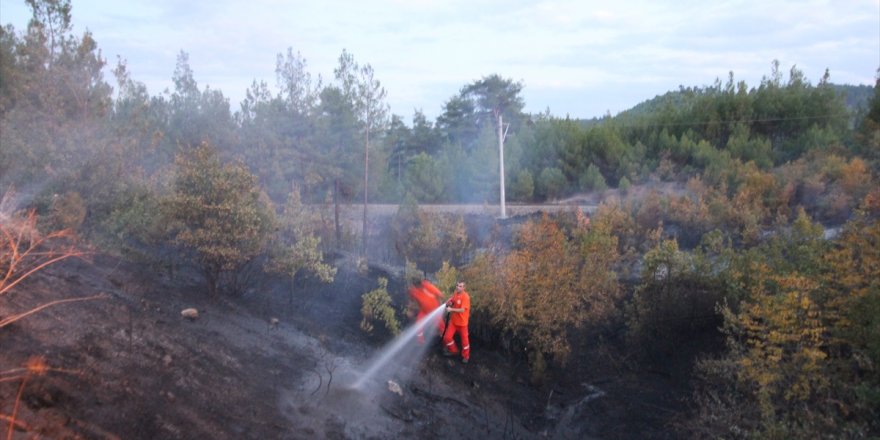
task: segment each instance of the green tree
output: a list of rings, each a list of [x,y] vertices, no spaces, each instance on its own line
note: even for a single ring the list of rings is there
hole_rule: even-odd
[[[321,239],[315,234],[320,227],[320,219],[306,207],[302,203],[298,187],[294,187],[289,196],[279,220],[280,225],[275,238],[269,250],[269,259],[266,266],[267,270],[288,276],[291,284],[289,303],[293,304],[294,290],[298,276],[308,273],[313,275],[326,284],[332,282],[336,273],[336,268],[325,263],[323,254],[320,249]]]
[[[368,64],[361,66],[356,63],[352,55],[344,50],[339,59],[339,65],[334,71],[334,75],[340,84],[343,95],[352,104],[352,108],[360,129],[364,146],[364,182],[363,189],[364,193],[363,216],[363,246],[361,250],[362,255],[366,254],[368,237],[367,218],[368,194],[370,190],[369,180],[370,170],[370,156],[371,134],[380,133],[387,124],[388,105],[384,102],[387,92],[376,77],[372,67]]]
[[[0,34],[2,80],[0,84],[0,152],[0,180],[47,182],[61,177],[68,178],[98,156],[92,148],[101,143],[106,114],[111,102],[112,88],[104,81],[102,71],[105,63],[91,34],[86,31],[80,38],[72,35],[71,8],[69,0],[28,0],[33,15],[25,32],[19,37],[11,26],[7,26]]]
[[[219,89],[214,91],[207,85],[204,90],[200,90],[189,62],[189,54],[181,51],[178,55],[173,77],[174,89],[168,98],[168,124],[165,148],[175,153],[180,149],[194,148],[203,142],[207,142],[224,151],[230,149],[234,124],[228,100]]]
[[[581,189],[589,191],[604,191],[608,187],[605,179],[598,167],[592,164],[585,170],[585,173],[580,177],[579,182]]]
[[[854,149],[859,154],[871,162],[875,172],[880,171],[880,68],[878,68],[876,80],[875,84],[873,88],[874,93],[869,102],[868,112],[860,123],[855,138],[856,144]]]
[[[734,127],[732,132],[725,147],[732,157],[739,159],[744,162],[753,161],[762,169],[767,169],[773,165],[772,152],[770,142],[765,139],[750,137],[749,128],[744,124],[739,124]]]
[[[534,198],[535,186],[534,180],[530,171],[526,169],[521,169],[516,175],[513,185],[511,185],[511,193],[513,199],[523,201],[530,201]]]
[[[536,187],[536,190],[539,195],[545,199],[552,199],[560,197],[563,193],[566,187],[567,182],[562,172],[559,168],[552,167],[550,168],[544,168],[539,175]]]
[[[254,178],[240,163],[221,164],[216,149],[208,143],[203,143],[188,153],[179,155],[177,159],[177,170],[173,185],[173,194],[167,199],[166,209],[173,226],[173,241],[189,252],[188,257],[202,269],[210,294],[216,294],[223,276],[230,273],[234,278],[242,268],[264,250],[274,222],[273,216],[261,194]],[[233,290],[238,291],[237,280],[233,279]]]
[[[501,217],[506,216],[504,207],[506,202],[504,169],[507,164],[504,157],[504,140],[511,125],[518,126],[518,121],[514,120],[512,125],[510,119],[520,117],[524,103],[519,94],[522,89],[522,84],[503,79],[499,75],[493,74],[462,88],[462,96],[474,96],[478,108],[491,115],[496,130],[499,149],[500,183],[500,203],[502,208]],[[505,114],[509,116],[507,126],[503,122]]]
[[[337,85],[327,85],[321,90],[318,108],[315,113],[315,147],[320,153],[316,155],[316,161],[312,161],[315,171],[329,182],[337,200],[353,200],[363,182],[361,164],[355,160],[338,160],[338,158],[352,158],[359,157],[359,124],[352,104],[345,96],[342,90]]]
[[[472,148],[480,128],[477,122],[476,111],[476,105],[471,99],[458,95],[450,98],[444,105],[444,112],[437,119],[437,128],[442,138],[451,145],[459,145],[467,151]]]
[[[620,178],[620,179],[617,186],[620,191],[625,194],[629,191],[632,185],[629,179],[625,176],[624,176]]]
[[[304,199],[317,202],[330,189],[338,167],[327,157],[316,134],[317,126],[316,110],[321,85],[321,81],[314,82],[307,70],[306,59],[288,47],[286,54],[277,54],[275,71],[277,90],[271,90],[265,81],[254,81],[241,104],[241,110],[234,115],[239,127],[237,139],[238,146],[232,153],[243,160],[257,173],[273,200],[282,201],[286,199],[292,181],[299,185]]]
[[[425,153],[420,153],[409,160],[405,176],[405,187],[419,201],[425,203],[432,203],[441,201],[445,198],[444,189],[444,177],[442,172],[436,161],[430,156]]]

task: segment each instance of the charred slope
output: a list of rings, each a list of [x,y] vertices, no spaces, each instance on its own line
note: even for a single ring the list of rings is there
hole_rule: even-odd
[[[440,356],[437,340],[417,361],[400,358],[365,388],[353,391],[349,386],[388,339],[386,334],[365,335],[359,328],[361,295],[375,287],[377,276],[393,276],[384,268],[372,268],[364,275],[342,259],[336,282],[327,286],[307,280],[296,286],[292,299],[288,282],[267,277],[241,298],[210,298],[196,275],[183,271],[170,278],[166,272],[100,255],[93,262],[71,261],[51,267],[22,285],[4,299],[0,315],[11,315],[57,299],[105,294],[105,299],[53,306],[0,330],[0,371],[5,372],[0,387],[0,414],[12,415],[21,389],[15,424],[18,437],[147,439],[162,438],[266,439],[271,438],[393,438],[423,436],[430,438],[669,438],[664,422],[668,410],[660,411],[668,401],[663,384],[637,376],[638,372],[614,371],[614,365],[587,348],[562,380],[535,387],[528,384],[525,365],[476,342],[470,365]],[[42,357],[50,370],[25,372],[20,369],[35,357]],[[197,308],[200,316],[193,321],[180,316],[184,308]],[[389,288],[401,303],[403,286],[394,280]]]
[[[414,364],[400,381],[400,393],[390,391],[384,384],[373,384],[368,391],[351,391],[346,386],[379,345],[358,332],[360,298],[371,278],[343,269],[338,286],[299,292],[292,308],[282,283],[264,282],[262,290],[237,299],[209,298],[196,277],[184,273],[171,280],[164,274],[103,256],[90,263],[77,261],[55,265],[16,289],[3,301],[0,315],[11,315],[57,299],[106,294],[104,299],[53,306],[0,330],[0,371],[5,372],[0,387],[0,413],[15,418],[15,430],[22,439],[33,434],[51,438],[230,438],[388,438],[411,435],[501,438],[507,436],[526,437],[530,435],[507,410],[490,396],[478,392],[481,374],[495,374],[487,365],[467,371],[430,354],[424,362]],[[50,369],[21,370],[30,359],[42,358]],[[184,308],[197,308],[200,316],[192,321],[180,315]],[[451,381],[442,369],[448,370],[455,379]]]

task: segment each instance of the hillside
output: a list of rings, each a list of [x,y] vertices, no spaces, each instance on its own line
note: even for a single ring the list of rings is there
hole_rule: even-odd
[[[437,344],[424,355],[399,355],[359,392],[348,387],[390,337],[380,333],[369,337],[359,329],[361,294],[374,287],[374,278],[390,275],[374,268],[367,276],[353,271],[354,263],[341,258],[335,262],[341,270],[332,285],[305,283],[290,304],[285,283],[267,277],[241,298],[210,298],[196,276],[186,271],[173,273],[99,254],[90,262],[75,260],[56,264],[16,289],[2,305],[2,317],[57,299],[103,295],[103,299],[54,306],[21,320],[0,331],[2,382],[0,386],[0,414],[15,414],[15,438],[83,438],[166,439],[369,438],[417,437],[440,438],[633,438],[672,438],[662,420],[669,415],[662,409],[675,404],[676,390],[665,377],[616,369],[606,360],[594,358],[578,372],[549,387],[529,387],[524,366],[510,361],[504,354],[485,349],[475,340],[473,360],[468,366],[441,356]],[[49,370],[21,369],[39,357]],[[181,310],[198,308],[198,320],[182,318]],[[399,283],[395,283],[395,301],[403,301]],[[387,380],[401,385],[399,395]]]

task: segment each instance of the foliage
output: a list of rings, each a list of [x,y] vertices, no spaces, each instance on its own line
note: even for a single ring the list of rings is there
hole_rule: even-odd
[[[544,199],[554,199],[562,196],[567,183],[562,171],[558,168],[552,167],[541,170],[536,186],[536,192]]]
[[[298,275],[306,273],[314,275],[321,281],[327,283],[332,282],[336,273],[336,268],[324,263],[324,256],[320,249],[320,238],[314,233],[320,226],[320,220],[315,213],[310,212],[302,203],[298,187],[294,187],[290,194],[279,219],[280,226],[277,231],[268,252],[269,258],[265,268],[269,271],[282,274],[290,277],[291,287],[295,285]],[[291,288],[290,301],[293,302],[293,288]]]
[[[745,287],[746,296],[740,304],[722,307],[728,352],[719,358],[702,361],[698,367],[702,380],[696,396],[700,415],[690,427],[706,436],[743,436],[761,438],[860,438],[876,436],[880,429],[876,421],[880,386],[875,366],[877,361],[877,278],[877,221],[868,212],[878,212],[876,203],[870,196],[865,199],[863,216],[849,223],[835,247],[831,248],[821,238],[821,233],[802,212],[789,231],[749,254],[747,270],[735,274],[739,285]]]
[[[431,203],[442,201],[446,196],[444,193],[444,182],[442,170],[438,163],[431,157],[424,153],[421,153],[411,158],[406,170],[404,180],[404,184],[417,200],[424,203]]]
[[[604,177],[595,165],[591,164],[580,178],[579,183],[581,189],[589,191],[604,191],[608,187]]]
[[[542,356],[530,355],[530,359],[543,362],[543,354],[550,355],[556,362],[564,364],[571,348],[568,336],[571,328],[582,326],[590,319],[594,323],[607,319],[619,292],[616,279],[609,270],[616,262],[616,242],[605,231],[587,232],[580,229],[578,242],[569,238],[554,220],[545,215],[541,221],[524,223],[517,235],[517,246],[496,265],[491,264],[491,259],[484,260],[488,270],[495,267],[499,274],[486,278],[486,269],[482,270],[483,276],[482,284],[476,284],[486,298],[483,306],[491,310],[491,318],[506,334],[510,335],[530,353],[541,353]],[[468,279],[475,273],[472,268]]]
[[[452,292],[456,283],[460,280],[460,272],[456,267],[451,265],[446,261],[444,261],[440,269],[435,274],[435,278],[437,281],[437,286],[440,291],[445,293]]]
[[[375,75],[373,68],[370,64],[360,66],[346,50],[339,56],[339,65],[334,71],[334,75],[338,82],[344,99],[350,104],[350,108],[361,133],[364,146],[363,201],[363,215],[362,230],[363,246],[361,250],[361,255],[366,254],[368,239],[367,216],[368,196],[371,190],[369,177],[370,173],[371,135],[382,131],[387,123],[388,106],[384,101],[387,93]],[[383,165],[376,168],[385,168]]]
[[[856,143],[854,147],[856,153],[862,156],[871,163],[874,172],[880,171],[880,70],[878,70],[875,84],[872,96],[868,104],[868,111],[864,118],[860,123],[856,135]]]
[[[59,196],[56,194],[51,207],[51,221],[55,229],[67,229],[75,231],[81,226],[86,216],[86,211],[85,202],[78,192],[68,192]]]
[[[33,14],[26,31],[18,36],[10,25],[2,31],[3,61],[3,85],[0,89],[0,131],[3,147],[0,151],[0,174],[6,184],[30,181],[45,181],[76,169],[96,157],[95,139],[101,130],[111,98],[111,87],[103,80],[102,71],[104,63],[96,42],[88,31],[80,37],[72,36],[71,7],[69,1],[28,1]]]
[[[424,272],[418,268],[414,262],[408,260],[405,261],[402,279],[411,281],[424,278]]]
[[[200,267],[207,281],[209,293],[217,293],[222,274],[235,274],[264,250],[274,219],[259,191],[254,178],[241,164],[221,164],[214,148],[206,142],[187,154],[179,156],[177,161],[178,171],[174,181],[174,193],[166,199],[165,207],[168,217],[174,225],[173,242],[187,250],[192,261]]]
[[[620,178],[620,179],[617,186],[620,191],[624,194],[625,194],[629,191],[632,186],[632,184],[629,179],[625,176],[624,176]]]
[[[710,255],[685,253],[679,249],[676,240],[663,240],[645,254],[640,282],[626,308],[628,329],[627,338],[634,352],[645,360],[654,361],[689,357],[704,344],[718,337],[717,328],[721,322],[720,315],[715,311],[716,305],[733,298],[734,294],[723,278],[723,272],[731,262],[723,256],[724,247],[713,249]],[[704,243],[704,249],[709,250],[709,243]]]
[[[577,288],[580,299],[585,307],[583,318],[589,321],[590,325],[597,327],[612,322],[617,318],[623,293],[619,275],[616,270],[620,263],[621,257],[618,244],[618,237],[614,236],[608,224],[603,222],[592,224],[586,216],[580,211],[576,212],[577,225],[572,233],[572,239],[577,247],[577,258],[579,270]]]
[[[386,330],[393,335],[397,335],[400,330],[400,325],[398,320],[389,294],[387,290],[388,279],[380,277],[378,280],[379,286],[375,289],[367,293],[362,296],[362,309],[361,307],[362,320],[360,324],[360,328],[367,333],[373,333],[375,322],[381,322]]]
[[[432,213],[419,209],[413,198],[408,198],[409,204],[401,204],[392,220],[392,233],[395,246],[399,254],[407,260],[415,262],[418,267],[428,271],[434,271],[438,269],[441,262],[447,261],[459,265],[470,246],[467,230],[462,216],[443,213]]]
[[[535,184],[531,172],[527,170],[520,170],[516,175],[513,185],[510,186],[510,192],[512,200],[525,201],[530,201],[533,199],[535,191]]]

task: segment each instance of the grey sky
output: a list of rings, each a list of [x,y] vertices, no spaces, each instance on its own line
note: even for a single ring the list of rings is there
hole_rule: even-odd
[[[785,74],[795,64],[814,85],[829,68],[832,83],[873,84],[880,61],[880,0],[630,1],[591,1],[375,0],[371,1],[195,0],[72,0],[76,34],[89,28],[112,68],[118,55],[126,60],[133,78],[146,84],[151,94],[159,94],[170,87],[178,52],[186,51],[199,88],[221,89],[235,112],[252,81],[261,79],[274,88],[276,55],[291,48],[305,57],[310,74],[329,80],[343,48],[360,64],[370,64],[387,92],[392,112],[409,121],[415,109],[421,109],[431,120],[441,113],[443,104],[465,84],[494,73],[523,83],[527,111],[582,118],[614,114],[680,86],[705,86],[731,73],[753,87],[769,74],[772,60],[778,59]],[[23,31],[31,14],[22,0],[0,0],[0,21]]]

